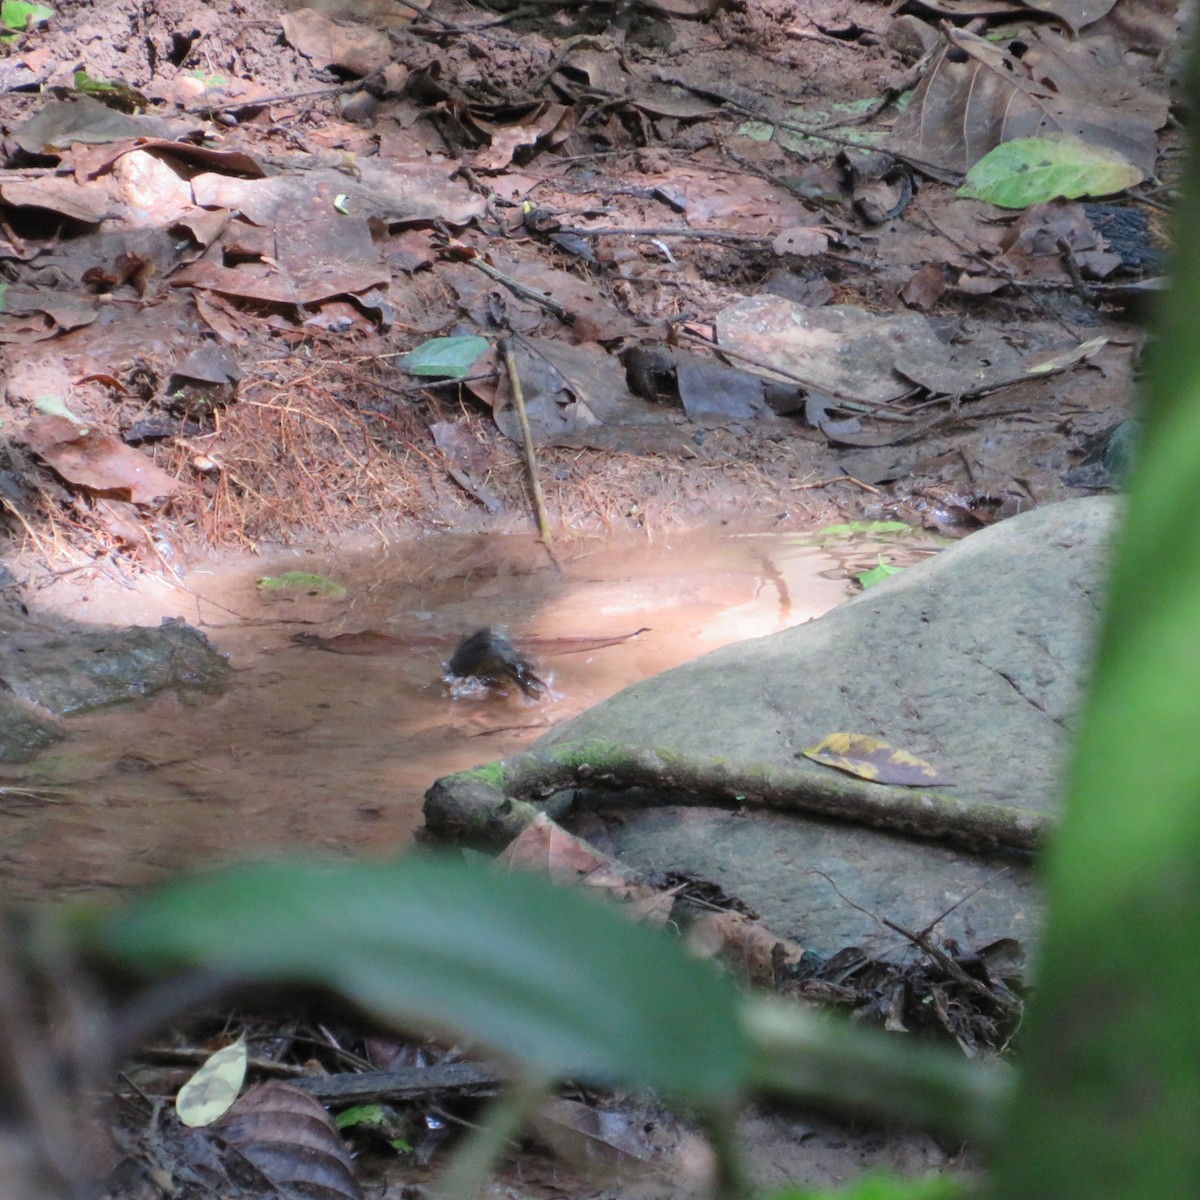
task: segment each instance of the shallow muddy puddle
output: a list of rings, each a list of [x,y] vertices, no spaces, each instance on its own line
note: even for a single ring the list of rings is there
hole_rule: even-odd
[[[554,570],[541,546],[527,538],[446,536],[355,551],[287,553],[192,570],[181,587],[151,578],[133,591],[103,580],[61,584],[40,598],[46,607],[81,621],[154,625],[164,616],[179,616],[199,625],[235,668],[223,695],[167,694],[145,703],[71,719],[69,739],[5,779],[66,789],[56,800],[5,802],[0,812],[0,844],[9,887],[25,896],[130,886],[196,864],[298,849],[385,855],[409,844],[420,825],[422,794],[438,776],[516,753],[549,728],[630,684],[728,643],[809,621],[850,594],[846,558],[806,545],[794,533],[719,537],[690,535],[633,544],[577,541],[559,551],[563,570]],[[489,623],[501,624],[538,662],[554,693],[536,704],[514,695],[455,700],[443,678],[444,666],[461,635]],[[339,598],[261,589],[256,580],[289,571],[318,572],[346,589]],[[387,634],[376,653],[334,653],[295,642],[295,634],[327,638],[368,629]],[[622,638],[629,640],[581,651],[563,640]]]

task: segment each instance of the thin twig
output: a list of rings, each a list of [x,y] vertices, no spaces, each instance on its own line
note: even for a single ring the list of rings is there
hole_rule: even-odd
[[[831,387],[826,383],[813,381],[797,373],[770,363],[763,363],[761,359],[741,353],[707,338],[684,326],[677,326],[678,332],[691,340],[708,348],[718,354],[752,365],[793,382],[809,390],[823,393],[840,401],[843,406],[862,411],[873,411],[878,415],[894,421],[910,422],[912,417],[896,409],[894,402],[873,401],[850,396]],[[919,390],[914,386],[912,392]]]
[[[869,493],[877,495],[881,494],[881,489],[873,486],[850,475],[842,475],[825,480],[804,484],[793,484],[792,490],[805,490],[820,489],[841,482],[848,482]]]
[[[518,296],[535,302],[568,324],[573,324],[575,320],[574,314],[564,306],[546,295],[522,283],[487,263],[479,257],[471,257],[468,261],[490,277],[505,285]]]
[[[184,111],[191,115],[203,115],[207,113],[225,111],[239,108],[258,107],[326,96],[333,96],[361,90],[364,85],[363,79],[346,84],[292,93],[286,93],[267,96],[250,96],[215,104],[203,104]]]
[[[716,230],[692,229],[673,226],[669,227],[602,227],[596,228],[574,227],[564,227],[557,232],[583,237],[615,236],[619,235],[665,237],[677,237],[742,244],[747,243],[769,244],[772,239],[762,235]]]
[[[475,26],[465,25],[448,20],[430,11],[428,6],[417,3],[412,0],[397,0],[402,6],[412,11],[415,18],[420,18],[440,27],[440,32],[464,35],[479,32],[494,24],[501,24],[514,19],[513,13],[498,20]],[[497,44],[512,48],[520,48],[520,41],[488,33],[487,38]],[[421,34],[426,32],[410,24],[408,33]]]
[[[556,568],[562,570],[553,550],[553,541],[538,473],[535,447],[525,405],[522,387],[510,338],[504,338],[501,344],[515,406],[522,433],[525,456],[540,538]]]
[[[922,215],[937,235],[943,237],[960,251],[982,267],[988,274],[1002,278],[1019,294],[1031,303],[1038,311],[1061,327],[1078,343],[1083,340],[1074,328],[1033,294],[1026,285],[1015,277],[1015,272],[994,261],[988,259],[949,230],[944,229],[930,213],[926,212]],[[912,222],[918,229],[922,228],[921,220],[913,218]]]
[[[971,975],[942,950],[933,944],[925,933],[912,931],[899,923],[885,917],[882,922],[889,928],[905,937],[922,950],[955,980],[970,990],[995,1003],[997,998],[992,989]]]

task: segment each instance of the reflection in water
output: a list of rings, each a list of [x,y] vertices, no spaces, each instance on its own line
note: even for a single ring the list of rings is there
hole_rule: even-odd
[[[552,569],[539,546],[527,538],[449,536],[336,555],[294,553],[191,572],[185,590],[152,583],[140,591],[56,592],[52,604],[80,620],[130,624],[179,615],[201,626],[237,669],[224,696],[163,695],[144,705],[73,719],[71,739],[9,776],[34,783],[75,785],[65,801],[0,808],[0,844],[6,879],[23,896],[122,886],[157,878],[184,865],[297,849],[388,855],[411,842],[425,789],[440,775],[516,753],[548,728],[632,683],[732,641],[774,632],[824,612],[846,595],[845,575],[830,555],[780,535],[712,539],[692,535],[629,546],[583,542],[564,551],[563,572]],[[453,699],[443,673],[460,637],[485,624],[500,624],[537,662],[552,692],[538,701],[520,692]],[[325,574],[345,586],[337,599],[259,591],[257,577],[298,569]],[[295,642],[297,632],[329,637],[365,630],[380,631],[373,652],[335,653]],[[648,626],[633,640],[580,651],[577,639],[616,639]]]

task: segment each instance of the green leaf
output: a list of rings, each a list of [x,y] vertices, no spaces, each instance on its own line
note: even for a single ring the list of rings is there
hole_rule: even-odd
[[[54,10],[44,4],[28,2],[24,0],[3,0],[0,4],[0,25],[9,30],[24,31],[50,20],[54,15]]]
[[[382,1127],[385,1123],[394,1118],[394,1114],[382,1104],[374,1104],[360,1105],[345,1109],[334,1117],[334,1124],[339,1130],[360,1126],[376,1129]]]
[[[118,92],[118,86],[108,81],[90,77],[85,70],[80,69],[74,72],[73,85],[75,90],[82,93],[91,95],[112,94]]]
[[[149,103],[146,97],[122,81],[113,81],[89,76],[85,70],[75,70],[73,81],[74,89],[81,94],[90,96],[119,111],[134,112],[144,109]]]
[[[297,860],[245,866],[176,883],[85,930],[93,947],[119,965],[153,974],[195,969],[232,973],[250,980],[329,987],[389,1024],[471,1038],[534,1074],[650,1088],[684,1099],[717,1103],[737,1095],[749,1071],[747,1042],[736,1014],[733,986],[659,932],[636,925],[603,903],[526,875],[497,873],[448,860],[413,856],[390,864],[337,865]]]
[[[837,524],[825,527],[813,533],[811,537],[843,537],[861,533],[870,534],[896,532],[911,533],[911,527],[904,522],[892,520],[880,520],[876,521],[856,521]]]
[[[856,577],[860,585],[866,590],[876,585],[891,576],[900,573],[903,568],[893,566],[883,562],[881,553],[877,553],[877,565],[870,570],[858,573]]]
[[[1117,151],[1068,138],[1023,138],[1005,142],[994,148],[969,170],[959,196],[982,200],[1006,208],[1021,209],[1057,198],[1110,195],[1136,185],[1144,178],[1142,172]]]
[[[968,1194],[962,1181],[944,1176],[916,1180],[869,1174],[848,1189],[833,1191],[814,1191],[791,1188],[772,1194],[767,1200],[962,1200]]]
[[[737,135],[760,141],[773,140],[786,151],[808,156],[828,154],[832,143],[826,139],[804,134],[803,129],[811,128],[839,141],[861,146],[879,145],[886,141],[886,131],[865,126],[862,120],[879,104],[875,98],[862,98],[857,100],[829,101],[809,106],[797,106],[786,109],[784,115],[787,125],[779,127],[761,120],[752,120],[742,123],[736,130]]]
[[[1180,172],[1186,189],[1176,214],[1170,302],[1159,305],[1139,449],[1123,518],[1088,701],[1079,724],[1064,821],[1045,866],[1049,911],[1036,987],[1022,1033],[1024,1072],[997,1168],[994,1195],[1029,1200],[1171,1200],[1198,1192],[1200,1149],[1195,1116],[1200,1109],[1200,978],[1195,959],[1200,937],[1200,679],[1195,666],[1200,637],[1200,524],[1190,518],[1200,498],[1200,238],[1200,143],[1193,142]],[[1200,99],[1200,55],[1194,40],[1186,89],[1180,98],[1193,112]]]
[[[463,378],[468,375],[473,364],[489,347],[487,339],[477,336],[458,336],[432,339],[424,343],[401,360],[401,364],[410,374],[424,377]]]
[[[317,596],[328,599],[342,599],[347,595],[345,586],[323,575],[309,572],[292,571],[276,576],[265,576],[258,579],[256,586],[262,591],[299,592],[309,596]]]

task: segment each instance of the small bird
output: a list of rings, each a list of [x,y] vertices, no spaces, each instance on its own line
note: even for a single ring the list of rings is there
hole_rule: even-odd
[[[459,644],[447,665],[447,678],[452,679],[474,679],[489,687],[511,682],[516,684],[526,696],[538,699],[549,693],[547,685],[537,674],[531,662],[514,647],[506,632],[498,626],[486,626],[464,637]]]

